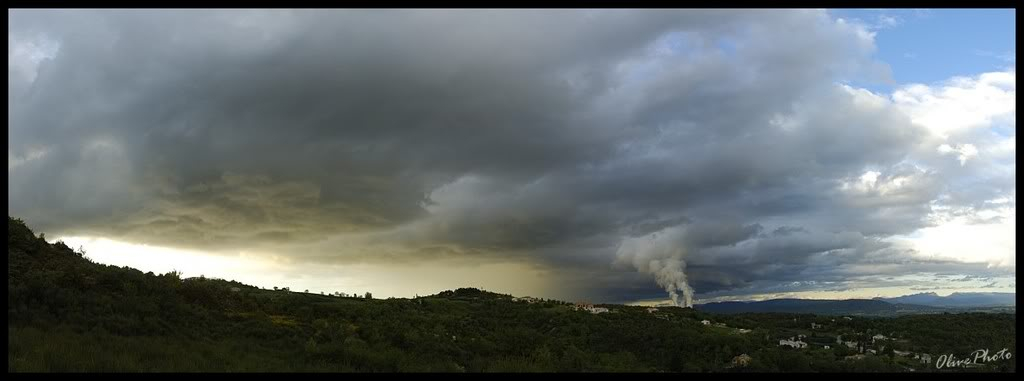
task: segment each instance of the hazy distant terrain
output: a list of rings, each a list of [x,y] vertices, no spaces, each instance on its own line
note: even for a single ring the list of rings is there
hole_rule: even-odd
[[[652,309],[637,306],[603,305],[589,311],[561,301],[525,299],[473,289],[461,289],[413,299],[376,299],[320,295],[283,290],[266,290],[230,281],[201,278],[182,279],[173,273],[158,275],[129,268],[96,264],[61,243],[51,244],[33,234],[20,220],[9,219],[8,284],[8,371],[430,371],[434,372],[551,371],[731,372],[735,371],[936,371],[934,363],[913,356],[953,353],[965,356],[978,348],[1006,349],[1015,355],[1015,313],[920,314],[890,318],[782,313],[713,314],[706,311],[738,305],[734,303],[702,305],[697,309],[670,307]],[[741,305],[788,309],[792,312],[822,311],[841,312],[940,309],[867,300],[854,301],[775,300]],[[1015,371],[1014,357],[972,370]],[[807,345],[800,349],[779,345],[790,337]],[[872,340],[872,335],[887,335],[887,340]]]
[[[719,302],[695,305],[697,309],[708,312],[719,313],[778,312],[795,313],[808,313],[830,315],[890,316],[894,315],[973,311],[980,312],[1011,312],[1015,310],[1013,303],[1002,303],[1008,295],[1011,299],[1015,294],[1001,294],[996,297],[985,295],[974,297],[966,295],[948,300],[939,299],[929,304],[912,302],[918,300],[913,296],[904,298],[831,300],[780,299],[750,302]]]
[[[942,308],[909,304],[896,304],[878,300],[814,300],[792,299],[775,299],[766,301],[744,302],[718,302],[698,305],[694,307],[703,311],[717,313],[770,312],[806,313],[832,315],[893,315],[915,313],[930,313],[941,312]]]
[[[983,307],[1006,306],[1015,306],[1015,293],[961,293],[957,292],[946,296],[939,296],[934,293],[923,293],[891,298],[875,298],[886,302],[924,305],[942,307]]]

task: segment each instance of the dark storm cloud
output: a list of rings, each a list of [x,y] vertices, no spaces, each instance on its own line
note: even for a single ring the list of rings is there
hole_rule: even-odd
[[[816,11],[527,11],[373,10],[283,11],[9,11],[9,41],[58,41],[59,51],[30,70],[9,48],[9,158],[24,160],[9,168],[9,211],[50,232],[107,236],[131,241],[214,250],[259,248],[312,261],[349,262],[423,261],[449,257],[516,258],[565,270],[567,283],[576,276],[595,299],[660,292],[645,275],[610,268],[621,240],[679,227],[686,229],[687,260],[697,292],[712,292],[762,283],[808,280],[842,282],[836,270],[892,254],[878,239],[928,226],[927,215],[943,184],[935,172],[900,163],[921,141],[922,130],[906,115],[873,95],[834,84],[840,76],[885,80],[884,66],[872,61],[873,40],[863,29]],[[879,169],[878,184],[909,178],[896,194],[857,183],[867,167]],[[994,194],[988,187],[959,195],[963,205]]]

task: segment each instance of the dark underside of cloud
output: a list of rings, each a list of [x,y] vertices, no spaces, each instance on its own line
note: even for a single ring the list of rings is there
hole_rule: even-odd
[[[925,260],[885,238],[930,226],[935,201],[950,190],[950,171],[963,171],[955,160],[935,154],[907,161],[926,142],[927,132],[885,99],[837,84],[841,78],[884,78],[885,66],[871,59],[874,42],[861,28],[817,11],[526,11],[376,11],[46,11],[9,11],[9,41],[58,41],[58,52],[38,62],[31,76],[12,61],[9,76],[9,158],[33,158],[9,167],[9,213],[52,233],[87,235],[211,251],[252,248],[309,261],[391,263],[460,258],[526,261],[548,267],[595,299],[624,300],[662,296],[666,290],[641,271],[654,261],[680,260],[697,295],[735,292],[823,290],[885,283],[884,274],[953,273],[984,277],[1008,271],[950,261]],[[1013,177],[978,185],[948,202],[971,208],[1016,186]],[[868,169],[878,172],[873,186],[859,184]],[[897,181],[898,193],[881,188]]]

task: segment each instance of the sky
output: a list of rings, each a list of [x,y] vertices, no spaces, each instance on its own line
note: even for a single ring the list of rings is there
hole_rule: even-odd
[[[1002,71],[1015,65],[1015,10],[999,9],[839,9],[830,11],[835,16],[863,24],[869,30],[875,33],[876,56],[891,68],[892,82],[862,83],[863,86],[877,92],[892,92],[895,85],[913,83],[932,83],[958,76],[995,71]]]
[[[1015,292],[1015,13],[1007,10],[9,10],[9,214],[50,237],[84,249],[91,260],[158,273],[173,271],[312,292],[373,293],[375,297],[413,297],[461,287],[476,287],[507,294],[610,303],[689,303],[782,297],[857,298],[929,292]]]

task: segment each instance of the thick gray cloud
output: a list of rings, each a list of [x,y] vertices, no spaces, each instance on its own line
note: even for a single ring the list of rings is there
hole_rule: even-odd
[[[91,235],[211,251],[256,248],[309,261],[362,262],[428,261],[444,257],[516,259],[559,269],[581,294],[611,300],[662,294],[648,277],[613,263],[623,240],[681,228],[689,277],[698,294],[797,280],[842,283],[844,269],[888,259],[910,273],[931,265],[882,239],[930,226],[936,199],[974,211],[1015,187],[1015,175],[958,165],[936,150],[925,128],[891,101],[837,83],[840,79],[888,80],[884,64],[873,61],[874,41],[864,28],[835,19],[823,11],[485,10],[61,11],[9,11],[9,161],[9,209],[49,233]],[[54,41],[60,47],[47,59],[30,58],[10,46],[26,46],[35,53]],[[859,179],[869,169],[878,173],[871,184]]]

